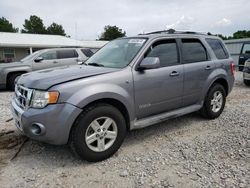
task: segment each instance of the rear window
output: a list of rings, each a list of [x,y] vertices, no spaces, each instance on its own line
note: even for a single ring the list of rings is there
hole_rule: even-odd
[[[78,57],[78,55],[76,51],[74,50],[59,50],[57,51],[58,57],[58,59],[73,58]]]
[[[212,49],[214,53],[218,60],[219,59],[226,59],[228,58],[228,54],[227,54],[226,50],[220,40],[216,39],[206,39],[207,42]]]
[[[82,53],[87,57],[91,57],[94,53],[89,49],[81,49]]]
[[[206,50],[200,41],[201,40],[195,39],[182,39],[182,47],[183,59],[184,63],[191,63],[205,61],[207,60],[207,55]]]

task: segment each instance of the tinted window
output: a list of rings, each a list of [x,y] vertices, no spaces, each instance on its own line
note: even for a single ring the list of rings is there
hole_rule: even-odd
[[[40,55],[42,57],[43,57],[44,60],[48,60],[57,59],[57,56],[56,51],[48,51],[50,52],[46,52]]]
[[[178,57],[177,46],[175,40],[162,40],[164,41],[159,41],[153,44],[151,48],[146,54],[145,56],[148,57],[159,57],[160,61],[162,67],[174,65],[178,64]]]
[[[206,51],[204,47],[198,39],[182,39],[182,45],[183,59],[184,63],[189,63],[205,61],[207,60],[207,55]]]
[[[81,49],[82,53],[87,57],[91,57],[94,53],[89,49]]]
[[[249,55],[250,51],[250,44],[244,44],[243,49],[242,47],[242,52],[243,54],[248,53]]]
[[[228,58],[228,55],[226,51],[223,46],[223,45],[220,40],[216,39],[206,39],[207,43],[209,44],[217,58],[220,59],[224,59]]]
[[[57,51],[58,57],[59,59],[72,58],[78,57],[78,55],[76,51],[74,50],[59,50]]]

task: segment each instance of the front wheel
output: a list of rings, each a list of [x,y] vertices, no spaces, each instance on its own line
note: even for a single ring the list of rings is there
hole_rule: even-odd
[[[125,137],[126,133],[126,123],[124,118],[121,112],[116,108],[110,105],[106,104],[96,104],[89,107],[80,115],[72,129],[70,143],[72,149],[83,159],[92,162],[100,161],[106,159],[114,154],[120,147]]]
[[[226,100],[226,94],[225,90],[223,86],[219,84],[214,84],[209,90],[208,92],[202,108],[201,110],[201,114],[205,117],[210,119],[214,119],[220,116],[224,108]]]

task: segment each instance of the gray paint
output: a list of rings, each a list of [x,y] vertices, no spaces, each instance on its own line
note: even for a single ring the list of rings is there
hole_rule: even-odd
[[[223,60],[217,60],[212,50],[205,42],[205,38],[218,38],[213,36],[201,35],[180,34],[168,35],[155,34],[155,35],[138,36],[148,39],[145,45],[127,67],[120,69],[110,69],[102,67],[97,67],[83,66],[36,72],[24,75],[19,79],[17,84],[22,84],[27,87],[53,91],[56,90],[60,92],[59,105],[50,105],[42,109],[28,109],[24,114],[30,114],[24,122],[24,127],[29,126],[30,122],[35,120],[38,123],[42,122],[48,124],[51,134],[55,132],[51,126],[51,122],[56,123],[60,123],[63,128],[59,130],[56,124],[55,128],[60,134],[60,140],[56,136],[51,141],[51,135],[43,138],[27,135],[33,138],[51,143],[61,144],[65,144],[67,139],[63,140],[61,135],[67,138],[70,133],[70,129],[78,115],[85,106],[100,99],[114,99],[122,103],[127,110],[129,116],[130,126],[130,130],[140,128],[154,124],[170,118],[179,116],[199,110],[202,106],[206,95],[211,85],[218,79],[224,79],[228,85],[228,94],[233,88],[234,78],[230,71],[231,58]],[[208,61],[186,64],[182,64],[181,59],[179,65],[139,71],[138,67],[143,58],[146,51],[155,41],[162,39],[173,38],[195,38],[199,39],[203,42],[209,57]],[[60,121],[59,118],[51,118],[51,114],[55,117],[63,117],[62,119],[68,119],[68,121]],[[179,72],[174,76],[170,76],[173,71]],[[63,104],[63,115],[59,110]]]

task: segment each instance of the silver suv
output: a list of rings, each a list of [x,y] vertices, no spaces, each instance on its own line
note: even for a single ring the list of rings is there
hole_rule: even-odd
[[[166,30],[132,37],[121,38],[110,42],[91,57],[82,65],[34,72],[22,75],[16,83],[15,96],[12,100],[12,110],[17,128],[24,134],[33,139],[57,145],[69,144],[76,153],[83,159],[90,161],[100,161],[112,156],[120,147],[128,131],[151,125],[192,112],[199,111],[205,117],[210,119],[217,118],[223,111],[227,96],[232,89],[234,82],[234,66],[233,61],[221,40],[215,36],[189,32],[180,32],[168,33]]]
[[[54,48],[52,49],[46,49],[37,51],[32,54],[29,55],[24,58],[19,62],[5,63],[0,63],[0,89],[4,89],[7,88],[11,90],[14,90],[14,82],[16,78],[22,74],[29,72],[43,69],[56,67],[68,65],[75,65],[79,62],[83,62],[87,60],[87,58],[88,58],[93,55],[93,53],[91,49],[87,48]]]

